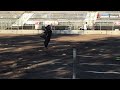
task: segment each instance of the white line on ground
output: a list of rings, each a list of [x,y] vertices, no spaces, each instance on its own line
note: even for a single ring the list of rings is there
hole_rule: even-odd
[[[120,72],[111,71],[105,72],[92,71],[85,71],[85,72],[98,73],[111,74],[120,74]]]
[[[115,66],[120,66],[120,64],[107,64],[95,63],[81,63],[78,65],[102,65]]]

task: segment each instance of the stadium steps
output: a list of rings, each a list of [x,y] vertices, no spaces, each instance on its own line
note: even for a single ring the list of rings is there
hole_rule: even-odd
[[[16,26],[14,27],[19,26],[23,26],[26,22],[34,13],[24,13],[20,18],[16,20],[16,22],[11,26],[13,27]]]

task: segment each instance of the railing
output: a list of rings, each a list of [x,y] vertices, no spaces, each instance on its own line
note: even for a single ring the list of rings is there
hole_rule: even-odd
[[[25,24],[18,22],[18,26],[16,25],[17,26],[12,26],[15,21],[17,20],[16,18],[12,19],[6,19],[2,18],[4,19],[0,19],[0,30],[9,30],[7,29],[12,30],[27,30],[25,29],[30,30],[35,30],[35,19],[33,22],[32,20],[29,22],[32,22],[32,24],[29,24],[25,23]],[[58,25],[52,25],[54,29],[52,30],[83,30],[84,21],[82,20],[65,20],[63,21],[58,21]],[[108,21],[96,21],[94,25],[93,26],[89,26],[88,24],[87,28],[88,26],[88,30],[112,30],[119,29],[120,31],[120,26],[118,21],[114,20],[115,21],[110,21],[110,20]],[[41,28],[39,29],[42,29],[44,20],[41,20],[41,23],[39,24]]]

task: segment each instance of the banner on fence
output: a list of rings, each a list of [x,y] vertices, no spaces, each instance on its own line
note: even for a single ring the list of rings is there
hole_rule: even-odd
[[[110,18],[119,18],[119,14],[110,14]]]
[[[114,22],[114,25],[120,25],[120,21],[116,21],[118,22]]]
[[[109,18],[109,14],[107,13],[102,13],[101,15],[100,13],[100,18]]]

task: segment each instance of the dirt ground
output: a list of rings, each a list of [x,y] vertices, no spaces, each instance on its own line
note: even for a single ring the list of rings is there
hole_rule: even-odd
[[[108,35],[53,35],[49,44],[49,46],[48,50],[45,50],[43,44],[44,40],[37,35],[0,35],[0,79],[72,79],[73,75],[73,48],[75,48],[77,53],[74,70],[75,68],[75,74],[77,79],[120,79],[120,36]]]

